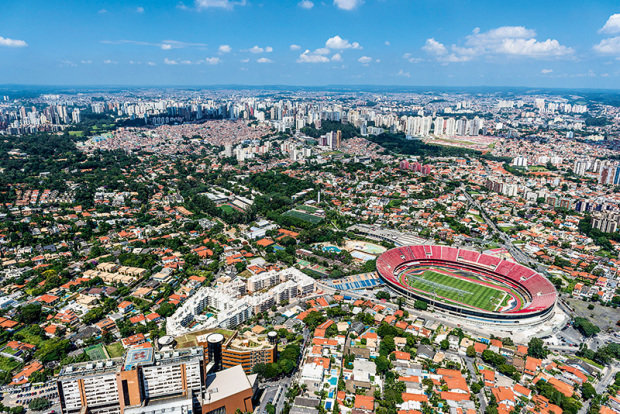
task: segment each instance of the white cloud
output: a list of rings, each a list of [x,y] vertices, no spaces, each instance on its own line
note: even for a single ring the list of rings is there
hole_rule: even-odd
[[[81,60],[80,63],[83,64],[92,64],[92,60]]]
[[[314,51],[315,54],[324,55],[326,55],[330,53],[330,49],[326,48],[319,48]]]
[[[220,53],[227,53],[231,52],[232,49],[231,48],[229,45],[220,45],[218,49]]]
[[[208,45],[204,43],[197,43],[187,42],[175,40],[164,40],[160,42],[150,42],[133,40],[123,39],[121,40],[104,40],[100,42],[104,44],[115,45],[121,45],[126,44],[140,46],[144,46],[155,47],[159,48],[163,50],[168,50],[180,48],[188,48],[193,47],[200,48],[204,48]]]
[[[273,48],[271,46],[267,46],[265,49],[266,54],[267,53],[269,53],[273,52]]]
[[[101,9],[96,13],[101,14],[106,14],[107,12],[107,10],[105,9]]]
[[[601,54],[616,55],[620,55],[620,36],[604,39],[598,44],[594,46],[594,50]]]
[[[331,61],[335,61],[339,62],[343,60],[342,59],[341,54],[337,53],[335,54],[331,57]]]
[[[211,65],[215,65],[220,63],[221,61],[219,57],[208,57],[204,60],[207,64]]]
[[[270,63],[274,62],[272,60],[265,57],[262,57],[256,60],[258,61],[256,62],[261,63]]]
[[[146,63],[148,64],[146,65],[151,66],[156,66],[156,63],[151,61],[150,61]]]
[[[555,58],[573,55],[574,51],[572,48],[562,45],[556,39],[536,40],[536,31],[520,26],[503,26],[482,33],[479,28],[475,28],[471,34],[465,37],[464,46],[452,45],[449,50],[444,44],[432,38],[428,39],[422,49],[435,56],[437,60],[443,63],[466,62],[478,56],[489,55],[505,55],[518,57],[539,58]]]
[[[290,50],[295,51],[301,49],[301,46],[296,44],[292,44],[289,46]]]
[[[311,9],[314,7],[314,3],[311,1],[307,0],[303,0],[298,3],[298,6],[305,9]]]
[[[548,39],[544,41],[538,41],[533,38],[529,39],[505,39],[502,43],[501,47],[496,50],[498,53],[502,53],[512,55],[531,57],[537,58],[544,57],[556,57],[568,55],[573,53],[573,49],[562,45],[556,39]]]
[[[251,60],[249,58],[245,58],[240,61],[243,63],[247,63]]]
[[[541,74],[549,74],[553,72],[553,70],[551,69],[542,69],[541,72]]]
[[[383,43],[387,46],[390,46],[391,45],[390,41],[387,41],[387,40]]]
[[[354,9],[363,3],[363,1],[361,0],[334,0],[334,5],[340,9],[345,10],[352,10]]]
[[[118,62],[113,60],[107,59],[102,62],[105,64],[117,64]]]
[[[195,6],[197,10],[201,10],[211,8],[231,9],[237,6],[243,6],[247,4],[246,0],[235,1],[227,0],[195,0]]]
[[[352,48],[350,49],[361,49],[360,43],[356,42],[350,43],[348,40],[344,39],[337,35],[332,37],[327,40],[325,46],[330,49],[335,49],[340,50]]]
[[[165,57],[164,62],[165,64],[170,65],[177,65],[178,63],[177,61],[172,59],[166,58]]]
[[[180,64],[187,65],[191,65],[192,63],[192,61],[190,60],[183,60],[179,62]]]
[[[314,53],[307,49],[301,54],[297,60],[298,63],[325,63],[329,62],[329,58],[323,55]]]
[[[140,14],[144,13],[145,10],[144,7],[140,6],[136,8],[136,12]]]
[[[402,69],[401,68],[397,74],[397,76],[401,76],[404,77],[409,78],[411,77],[410,72],[407,72]]]
[[[24,40],[20,40],[7,38],[0,36],[0,46],[11,47],[27,47],[28,45]]]
[[[409,53],[404,53],[403,55],[403,59],[405,59],[411,63],[418,63],[422,61],[424,60],[421,58],[417,58],[411,55],[413,54]]]
[[[358,61],[359,62],[363,64],[367,64],[371,62],[373,59],[371,57],[367,56],[363,56],[359,58]]]
[[[78,65],[73,62],[74,61],[66,60],[61,60],[60,62],[61,66],[75,67]]]
[[[429,38],[428,40],[427,38],[425,45],[421,48],[424,50],[428,53],[436,55],[444,55],[448,52],[447,51],[446,47],[441,43],[437,41],[433,38]]]
[[[472,55],[487,54],[503,54],[536,58],[557,57],[573,54],[574,49],[561,45],[556,39],[547,39],[543,41],[539,41],[535,38],[536,34],[534,30],[526,28],[522,26],[504,26],[481,33],[477,27],[472,34],[466,37],[466,41],[467,49],[460,49],[462,55],[464,52]]]
[[[616,14],[611,15],[605,24],[599,31],[599,33],[613,34],[620,33],[620,13],[616,13]]]
[[[249,52],[257,54],[260,53],[264,52],[264,48],[260,47],[256,45],[254,46],[248,50]]]

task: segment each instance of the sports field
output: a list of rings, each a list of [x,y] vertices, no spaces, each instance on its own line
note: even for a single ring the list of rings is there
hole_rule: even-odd
[[[282,215],[286,216],[293,217],[306,222],[313,224],[317,224],[322,221],[322,218],[308,213],[297,210],[289,210]]]
[[[478,281],[452,274],[442,269],[432,269],[417,268],[415,269],[408,269],[401,274],[402,282],[432,298],[436,298],[445,302],[453,302],[488,311],[496,311],[500,308],[502,304],[506,304],[511,295],[508,288],[500,287],[495,287],[489,283],[483,283]]]
[[[89,347],[85,349],[85,351],[91,361],[98,360],[103,360],[108,358],[108,357],[102,345],[100,344],[98,345],[94,345]]]

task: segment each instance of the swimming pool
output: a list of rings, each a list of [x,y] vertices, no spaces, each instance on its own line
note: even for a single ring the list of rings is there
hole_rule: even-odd
[[[335,246],[323,246],[322,251],[326,252],[335,253],[340,253],[341,251],[341,249]]]
[[[336,377],[332,377],[328,379],[329,384],[335,387],[336,385],[337,387],[338,379],[337,377]]]

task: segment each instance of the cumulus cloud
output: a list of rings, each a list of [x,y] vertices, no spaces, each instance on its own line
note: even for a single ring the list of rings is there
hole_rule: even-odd
[[[573,55],[574,49],[560,44],[558,40],[548,39],[542,41],[536,40],[536,31],[520,26],[502,26],[482,33],[479,28],[474,29],[470,35],[466,36],[463,46],[453,45],[449,48],[433,38],[428,38],[422,49],[428,53],[435,56],[437,60],[445,63],[469,61],[475,57],[486,55],[503,55],[532,58],[555,58]]]
[[[620,33],[620,13],[617,13],[610,16],[605,24],[599,31],[599,33],[613,34]]]
[[[247,4],[246,0],[235,1],[227,0],[195,0],[195,6],[197,10],[202,10],[211,8],[232,9],[236,6],[243,6]]]
[[[298,3],[298,6],[305,9],[311,9],[314,7],[314,3],[311,1],[307,0],[303,0]]]
[[[594,50],[599,53],[603,54],[612,55],[620,55],[620,36],[604,39],[598,44],[594,46]]]
[[[428,39],[427,39],[425,44],[422,49],[424,50],[428,53],[436,55],[443,55],[447,53],[447,50],[444,44],[435,40],[434,38],[430,38]]]
[[[270,59],[265,57],[262,57],[256,60],[258,61],[256,62],[261,63],[270,63],[274,62]]]
[[[256,54],[266,52],[266,51],[268,52],[272,51],[272,48],[270,47],[264,48],[257,45],[256,45],[251,48],[247,50],[251,53],[252,53]],[[269,49],[271,50],[266,50]]]
[[[249,58],[245,58],[240,61],[243,63],[247,63],[251,60]]]
[[[102,62],[107,65],[110,64],[116,64],[119,62],[109,59],[107,59]]]
[[[341,54],[337,53],[335,54],[331,57],[331,61],[335,61],[339,62],[343,60],[342,59]]]
[[[151,61],[150,61],[146,63],[148,64],[146,65],[151,66],[156,66],[156,63]]]
[[[549,74],[553,72],[553,70],[551,69],[542,69],[541,72],[541,74]]]
[[[363,64],[367,64],[371,62],[373,59],[371,57],[367,56],[363,56],[359,58],[358,61],[359,62]]]
[[[218,49],[219,52],[222,53],[227,53],[231,52],[232,49],[231,48],[229,45],[220,45]]]
[[[7,38],[0,36],[0,46],[9,47],[18,47],[16,48],[23,47],[27,47],[28,45],[24,40],[20,40]]]
[[[329,58],[327,56],[320,54],[318,54],[307,49],[298,57],[297,62],[300,63],[325,63],[329,62]]]
[[[219,57],[208,57],[204,60],[207,64],[211,65],[215,65],[220,63],[221,61]]]
[[[170,65],[177,65],[178,63],[177,61],[172,59],[166,58],[165,57],[164,62],[165,64]]]
[[[348,49],[361,49],[361,45],[357,42],[352,42],[351,44],[348,40],[344,39],[337,35],[332,37],[327,40],[325,46],[330,49],[335,49],[339,50]]]
[[[289,46],[290,50],[295,51],[301,49],[301,46],[296,44],[292,44]]]
[[[140,14],[144,13],[145,10],[144,7],[140,6],[136,8],[136,12]]]
[[[340,9],[345,10],[352,10],[356,8],[364,2],[361,0],[334,0],[334,5]]]
[[[397,74],[397,76],[401,76],[404,77],[409,78],[411,77],[410,72],[405,71],[402,69],[401,68]]]
[[[83,64],[92,64],[92,60],[81,60],[80,63]]]

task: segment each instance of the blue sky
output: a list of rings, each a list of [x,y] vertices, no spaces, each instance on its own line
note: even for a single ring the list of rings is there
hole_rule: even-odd
[[[470,86],[529,86],[607,88],[620,89],[620,5],[617,0],[603,1],[566,0],[562,1],[382,0],[123,0],[3,0],[0,15],[0,84],[91,85],[197,85],[242,84],[316,85],[339,84]]]

